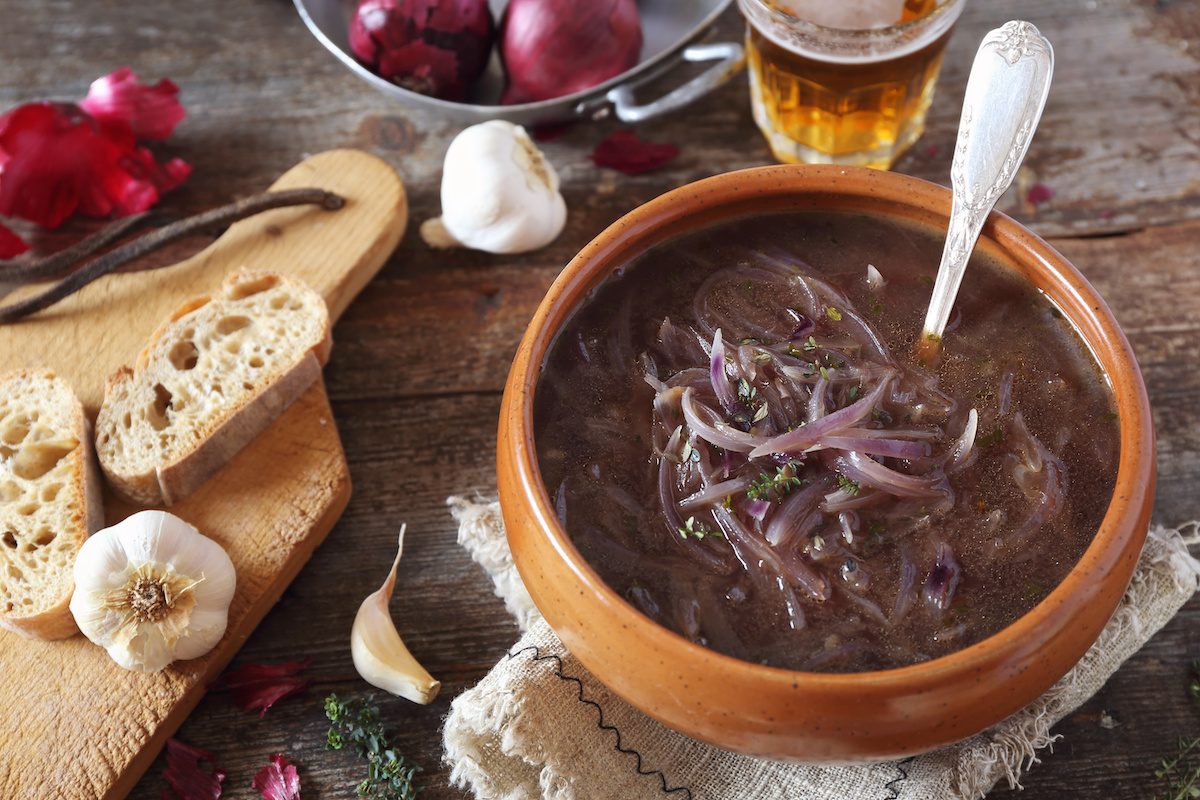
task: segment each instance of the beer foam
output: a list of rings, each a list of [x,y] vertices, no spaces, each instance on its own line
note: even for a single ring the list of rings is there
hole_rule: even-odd
[[[904,10],[905,0],[841,0],[837,3],[826,0],[777,0],[776,7],[788,14],[823,27],[847,29],[867,29],[888,27],[901,21]]]
[[[744,10],[749,24],[759,33],[781,48],[802,56],[827,63],[865,64],[894,59],[919,51],[948,31],[961,14],[963,4],[947,0],[940,0],[935,8],[948,13],[931,12],[928,23],[916,34],[887,31],[883,28],[842,28],[805,18],[809,11],[828,20],[842,14],[845,8],[857,8],[864,3],[885,3],[896,8],[897,21],[903,16],[904,0],[843,0],[837,4],[825,0],[764,0],[765,6],[819,26],[826,32],[813,34],[792,30],[788,24],[763,12],[762,7],[749,3]]]

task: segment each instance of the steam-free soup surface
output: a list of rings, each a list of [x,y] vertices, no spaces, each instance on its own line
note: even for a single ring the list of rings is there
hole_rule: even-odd
[[[567,325],[548,356],[535,396],[535,435],[540,469],[559,517],[577,548],[611,587],[651,619],[702,645],[741,659],[793,669],[847,672],[898,667],[944,655],[995,633],[1041,601],[1078,561],[1104,516],[1115,481],[1119,425],[1105,377],[1060,312],[1025,280],[977,251],[963,283],[937,366],[917,363],[913,354],[942,244],[941,235],[908,222],[844,213],[792,212],[744,218],[685,235],[647,253],[599,288]]]

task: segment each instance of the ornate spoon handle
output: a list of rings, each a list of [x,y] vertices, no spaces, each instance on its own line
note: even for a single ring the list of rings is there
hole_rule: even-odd
[[[922,334],[922,351],[936,352],[970,256],[989,212],[1011,183],[1025,155],[1041,115],[1049,89],[1053,68],[1053,53],[1050,43],[1027,21],[1011,21],[984,36],[969,74],[951,172],[952,208],[945,245]]]

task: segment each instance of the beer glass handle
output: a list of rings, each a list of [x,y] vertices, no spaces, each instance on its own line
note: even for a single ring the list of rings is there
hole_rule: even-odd
[[[725,42],[691,45],[684,49],[682,56],[685,61],[694,62],[719,60],[719,64],[714,65],[698,76],[660,98],[644,105],[636,105],[633,87],[626,85],[615,87],[607,93],[606,98],[613,106],[617,117],[624,122],[640,122],[678,109],[690,103],[724,83],[741,69],[745,61],[744,49],[740,43]]]
[[[1027,151],[1045,104],[1053,71],[1053,53],[1050,43],[1027,21],[1011,21],[985,35],[974,60],[967,85],[951,170],[952,206],[945,245],[922,334],[922,351],[936,354],[969,258],[988,215],[1011,183]]]

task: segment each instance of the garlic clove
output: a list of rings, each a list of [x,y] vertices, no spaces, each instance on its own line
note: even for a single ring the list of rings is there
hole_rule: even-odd
[[[462,242],[458,241],[446,228],[441,217],[427,219],[420,225],[419,230],[420,235],[427,245],[435,249],[445,249],[464,246]]]
[[[351,634],[351,652],[354,665],[361,677],[373,686],[421,704],[427,704],[435,698],[440,688],[440,682],[432,677],[413,657],[403,642],[393,623],[388,607],[394,588],[397,568],[401,557],[406,526],[402,526],[399,534],[398,551],[390,572],[382,586],[363,601],[356,615]]]
[[[553,167],[522,127],[503,120],[493,120],[465,128],[452,142],[445,157],[441,188],[442,214],[441,225],[448,237],[441,237],[435,226],[423,232],[431,246],[444,247],[455,241],[467,247],[502,254],[527,252],[547,245],[557,237],[565,225],[567,211],[565,201],[559,191],[559,179]]]
[[[81,631],[93,642],[105,648],[118,665],[134,671],[152,672],[161,670],[174,660],[196,658],[210,651],[223,636],[236,584],[235,567],[222,547],[179,518],[164,511],[142,511],[91,536],[79,550],[74,569],[75,589],[69,606]]]

